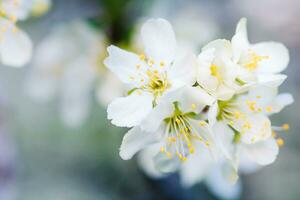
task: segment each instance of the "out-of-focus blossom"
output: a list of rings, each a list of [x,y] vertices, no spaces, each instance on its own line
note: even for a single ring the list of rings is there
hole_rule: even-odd
[[[61,111],[61,117],[66,124],[71,127],[78,126],[83,122],[88,115],[90,104],[90,96],[94,86],[93,83],[97,76],[101,66],[101,55],[104,51],[104,46],[103,37],[101,33],[95,30],[83,21],[75,21],[70,23],[61,25],[54,28],[46,38],[37,46],[27,86],[28,93],[36,100],[45,101],[54,98],[55,95],[59,96]]]
[[[152,109],[154,104],[158,103],[160,97],[171,91],[186,85],[193,85],[195,82],[195,58],[189,54],[175,57],[177,49],[175,35],[169,22],[163,19],[151,19],[144,24],[141,30],[141,35],[145,49],[145,54],[138,55],[121,49],[117,47],[113,46],[108,47],[109,57],[105,59],[104,63],[111,71],[117,75],[120,80],[126,84],[130,85],[130,94],[126,97],[120,97],[113,101],[108,107],[108,118],[112,120],[112,123],[118,126],[129,127],[137,125],[149,114]]]
[[[16,24],[18,20],[23,20],[27,18],[29,10],[30,9],[26,1],[10,0],[3,0],[0,4],[0,59],[2,64],[14,67],[22,67],[30,61],[32,52],[32,42],[28,36],[25,32],[18,28]]]

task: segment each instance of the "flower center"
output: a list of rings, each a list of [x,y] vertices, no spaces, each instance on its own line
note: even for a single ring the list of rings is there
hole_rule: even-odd
[[[174,154],[182,161],[186,161],[189,154],[193,154],[195,152],[195,148],[192,141],[196,140],[202,142],[207,146],[210,145],[209,141],[202,137],[200,135],[192,125],[190,122],[190,113],[182,113],[179,109],[177,103],[174,102],[175,110],[172,116],[164,120],[166,124],[166,141],[164,146],[160,148],[161,153],[165,153],[168,158],[172,158]],[[198,126],[205,126],[207,122],[203,121],[199,121]]]
[[[249,50],[248,56],[249,58],[244,62],[242,64],[246,69],[250,71],[254,71],[257,67],[259,62],[264,60],[269,59],[269,56],[262,56],[258,55],[254,52],[251,50]]]
[[[167,90],[171,86],[167,79],[167,75],[166,74],[162,74],[160,75],[157,70],[151,71],[152,70],[147,70],[147,72],[146,72],[149,79],[149,80],[148,84],[144,85],[143,87],[151,92],[157,97],[157,96],[161,96],[165,90]]]
[[[219,67],[213,64],[210,66],[210,69],[211,75],[215,77],[220,81],[222,80],[222,77],[219,71]]]

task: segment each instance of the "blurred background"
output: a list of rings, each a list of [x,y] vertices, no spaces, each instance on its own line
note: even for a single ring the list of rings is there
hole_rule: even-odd
[[[163,180],[154,180],[146,176],[138,167],[135,159],[124,161],[117,154],[125,129],[114,127],[106,118],[106,105],[113,97],[122,95],[124,89],[118,83],[100,63],[106,55],[105,48],[110,43],[130,49],[139,49],[138,31],[142,21],[150,17],[162,17],[168,19],[173,25],[179,42],[185,47],[200,50],[201,46],[213,39],[222,38],[230,39],[234,33],[236,24],[241,17],[247,17],[250,40],[253,43],[261,41],[272,40],[284,43],[290,49],[290,64],[285,73],[289,76],[280,90],[294,94],[295,103],[273,118],[275,124],[289,123],[291,128],[288,132],[280,135],[286,140],[275,163],[247,176],[242,176],[243,188],[241,199],[250,200],[295,200],[300,198],[300,137],[297,132],[300,128],[299,118],[300,106],[297,100],[300,94],[299,83],[300,65],[300,0],[294,0],[164,0],[148,1],[142,0],[52,0],[48,12],[41,16],[33,17],[19,23],[20,27],[30,35],[34,44],[33,61],[22,69],[0,66],[0,200],[105,200],[196,199],[218,199],[201,183],[189,189],[183,189],[178,182],[178,176],[174,174]]]

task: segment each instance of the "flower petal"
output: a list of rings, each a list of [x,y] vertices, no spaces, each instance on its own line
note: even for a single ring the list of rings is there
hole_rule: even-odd
[[[181,86],[187,85],[192,86],[196,81],[196,57],[192,54],[188,54],[181,59],[177,61],[175,61],[174,65],[171,67],[168,73],[168,76],[169,78],[172,82],[172,88],[178,88]]]
[[[261,165],[267,165],[273,163],[275,160],[279,151],[278,145],[277,144],[274,138],[271,138],[265,141],[250,145],[244,145],[241,150],[242,156],[245,156],[251,160]]]
[[[271,104],[272,110],[271,114],[272,113],[277,113],[281,111],[284,107],[289,105],[293,103],[294,101],[293,96],[291,94],[287,93],[282,93],[284,94],[279,94],[272,102]]]
[[[267,86],[273,87],[277,87],[281,85],[287,77],[286,75],[280,74],[258,74],[257,77],[257,84]]]
[[[243,52],[247,50],[250,44],[249,45],[247,30],[247,22],[246,18],[241,18],[236,28],[236,32],[231,41],[232,42],[233,54],[233,61],[236,62],[238,61],[243,53]]]
[[[163,62],[167,65],[171,63],[174,59],[176,50],[176,41],[174,32],[170,23],[167,21],[163,19],[159,18],[160,19],[151,19],[149,20],[142,26],[141,33],[142,40],[145,48],[145,52],[149,58],[154,60],[157,62]]]
[[[160,132],[159,131],[152,133],[147,132],[142,130],[138,126],[129,130],[125,135],[122,142],[120,149],[120,157],[125,160],[128,160],[132,158],[134,154],[151,144],[158,141],[159,134]]]
[[[206,179],[205,183],[208,187],[209,190],[215,195],[221,199],[239,199],[240,196],[242,191],[242,185],[241,181],[238,180],[237,182],[232,181],[230,176],[232,175],[235,176],[233,172],[228,170],[228,171],[225,171],[226,168],[227,167],[219,163],[212,171]],[[227,168],[229,167],[228,165]]]
[[[6,65],[14,67],[21,67],[28,63],[30,61],[32,54],[32,44],[31,40],[26,33],[19,29],[15,31],[9,29],[2,35],[2,39],[0,43],[0,54],[1,60],[4,65]],[[1,20],[0,23],[2,24],[4,20]]]
[[[136,65],[142,66],[146,65],[140,60],[139,56],[133,53],[126,51],[115,46],[112,45],[107,48],[109,55],[104,61],[105,66],[110,69],[113,73],[117,75],[120,80],[125,83],[131,84],[135,86],[139,86],[140,84],[139,80],[138,79],[130,78],[133,76],[137,74],[137,70]]]
[[[174,107],[172,102],[160,101],[158,105],[150,112],[146,119],[141,122],[141,129],[151,132],[157,130],[157,129],[163,121],[166,118],[170,116],[171,116],[174,111]]]
[[[193,154],[188,157],[187,161],[183,163],[180,169],[180,173],[181,183],[186,187],[190,187],[197,183],[200,183],[207,175],[210,171],[212,166],[215,164],[208,150],[200,145],[196,145],[196,151],[200,153],[197,153]]]
[[[147,148],[143,150],[139,153],[137,158],[137,162],[139,166],[144,172],[146,175],[152,178],[157,179],[164,177],[167,174],[162,173],[155,168],[155,164],[153,159],[158,152],[159,154],[159,150],[161,146],[160,142],[156,144],[154,144]]]
[[[287,66],[289,62],[289,54],[288,50],[283,44],[274,42],[261,42],[263,43],[258,43],[252,46],[252,49],[257,55],[262,56],[268,56],[268,58],[258,62],[257,71],[260,73],[278,73],[284,70]]]
[[[126,97],[120,97],[114,100],[108,107],[107,111],[108,115],[108,119],[111,119],[113,124],[117,126],[124,127],[130,127],[138,125],[150,112],[152,109],[152,102],[153,98],[152,94],[145,92],[144,92],[137,91],[133,93]]]
[[[241,120],[237,122],[237,125],[234,125],[236,129],[240,131],[241,135],[241,140],[242,142],[247,144],[251,144],[268,139],[271,135],[272,133],[270,120],[265,115],[261,114],[254,114],[250,115],[249,113],[246,120]]]

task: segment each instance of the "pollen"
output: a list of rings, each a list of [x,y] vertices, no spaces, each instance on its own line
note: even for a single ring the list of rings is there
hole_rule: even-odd
[[[137,64],[136,67],[137,70],[139,70],[141,66],[140,64]]]
[[[266,108],[265,108],[267,112],[272,112],[273,109],[272,106],[266,106]]]
[[[285,130],[289,130],[290,127],[289,124],[286,123],[282,125],[282,129]]]
[[[154,62],[154,59],[153,61],[152,59],[148,61],[148,64],[150,67],[153,66]]]
[[[165,65],[165,64],[162,60],[159,65],[161,66],[159,67],[164,67]]]
[[[163,152],[161,153],[165,152],[165,148],[163,147],[161,147],[160,150],[160,152]]]
[[[196,104],[192,103],[194,104],[191,104],[191,107],[194,111],[196,108]]]
[[[282,138],[278,138],[276,141],[278,146],[281,147],[284,145],[284,140]]]
[[[206,124],[206,122],[204,121],[200,121],[199,124],[201,126],[205,126]]]
[[[146,56],[144,54],[140,54],[139,58],[141,58],[139,59],[143,61],[146,60]]]

